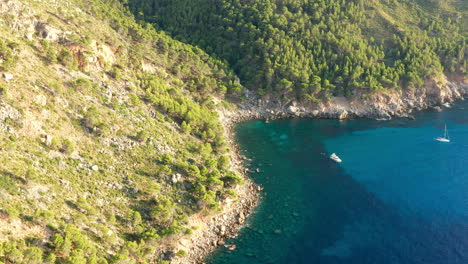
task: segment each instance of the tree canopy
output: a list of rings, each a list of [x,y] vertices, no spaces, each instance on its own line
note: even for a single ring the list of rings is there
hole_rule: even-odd
[[[409,1],[319,0],[286,0],[282,1],[262,0],[129,0],[128,5],[138,18],[151,23],[173,35],[177,39],[200,47],[211,55],[226,61],[239,76],[243,85],[256,90],[258,94],[273,93],[286,100],[296,99],[307,100],[323,99],[333,95],[351,96],[355,90],[369,92],[398,87],[419,87],[428,79],[434,78],[443,73],[457,73],[466,74],[467,64],[466,32],[461,31],[463,25],[460,13],[426,1]]]

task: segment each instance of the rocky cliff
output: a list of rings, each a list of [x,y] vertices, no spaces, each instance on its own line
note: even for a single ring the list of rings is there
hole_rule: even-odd
[[[362,93],[351,98],[339,97],[332,97],[329,101],[312,104],[303,104],[294,101],[287,104],[276,101],[269,96],[260,97],[248,91],[245,92],[246,100],[239,104],[238,110],[220,110],[221,117],[226,123],[242,121],[252,119],[271,119],[291,117],[328,118],[344,119],[351,118],[387,118],[406,116],[414,110],[421,110],[433,107],[438,107],[445,103],[451,103],[457,100],[464,100],[468,95],[468,80],[461,78],[456,78],[452,81],[448,81],[445,77],[443,82],[429,81],[421,88],[409,90],[389,90],[368,95]]]

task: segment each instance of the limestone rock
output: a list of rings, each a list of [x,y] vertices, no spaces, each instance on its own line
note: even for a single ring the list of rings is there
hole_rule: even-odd
[[[237,246],[234,244],[230,244],[232,245],[225,245],[226,248],[231,251],[235,250]]]
[[[51,135],[46,134],[46,136],[45,134],[42,140],[47,146],[51,146],[53,138]]]
[[[178,173],[177,174],[173,174],[171,177],[171,180],[172,184],[175,184],[182,181],[182,175]]]
[[[287,109],[288,112],[294,115],[298,115],[300,111],[299,107],[297,107],[296,102],[293,102]]]
[[[37,35],[43,39],[52,42],[59,42],[64,43],[68,42],[68,40],[65,35],[64,32],[54,28],[50,26],[46,23],[38,21],[35,28]]]
[[[14,74],[4,73],[3,72],[3,77],[7,80],[12,80],[14,76],[12,75]]]
[[[443,109],[439,106],[435,106],[434,105],[433,110],[437,112],[441,112],[442,110]]]
[[[337,118],[341,120],[345,119],[349,117],[349,113],[345,110],[344,110],[340,113],[339,114]]]
[[[224,235],[226,231],[226,225],[225,227],[224,225],[219,228],[219,233],[220,235]]]
[[[44,95],[36,95],[34,100],[37,105],[44,106],[47,104],[47,97]]]
[[[33,38],[35,21],[35,12],[20,1],[12,0],[7,1],[0,1],[0,16],[8,15],[8,19],[3,20],[4,25],[10,28],[14,32],[21,36],[23,36],[30,40],[34,39]]]
[[[19,120],[22,116],[22,115],[18,110],[7,104],[2,104],[4,105],[0,105],[0,130],[4,130],[5,131],[9,130],[8,127],[3,121],[8,118],[14,120]]]
[[[192,188],[193,186],[193,184],[192,183],[188,181],[184,181],[183,183],[182,181],[181,188],[183,190],[187,190]]]

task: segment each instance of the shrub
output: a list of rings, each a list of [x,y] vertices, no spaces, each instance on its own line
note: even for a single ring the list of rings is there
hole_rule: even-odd
[[[113,78],[117,80],[121,79],[122,76],[120,68],[117,66],[113,66],[111,70],[109,71],[109,75]]]
[[[8,92],[8,88],[4,85],[0,84],[0,96],[4,96],[2,97],[6,96]]]
[[[171,164],[173,159],[173,156],[170,154],[167,153],[162,155],[161,154],[160,159],[161,163],[166,164]]]
[[[51,43],[45,40],[41,40],[40,42],[44,51],[46,60],[50,63],[56,63],[57,61],[57,50],[54,44]]]
[[[190,124],[187,124],[184,120],[181,125],[181,128],[184,133],[189,134],[191,131],[192,130]]]
[[[54,150],[58,150],[60,149],[60,145],[59,140],[55,137],[53,137],[50,144],[50,148]]]
[[[145,130],[141,130],[138,132],[137,133],[135,138],[140,142],[146,142],[149,136],[147,131]]]
[[[56,260],[56,255],[52,253],[48,254],[44,259],[44,262],[48,264],[54,264]]]
[[[12,208],[9,208],[5,210],[8,215],[12,217],[17,217],[21,214],[20,213],[16,208],[10,207]]]
[[[233,172],[227,172],[225,176],[221,178],[225,185],[230,186],[238,184],[242,184],[243,183],[243,179],[237,175]]]
[[[180,257],[184,257],[187,256],[187,252],[186,251],[181,249],[182,250],[180,250],[175,254]]]
[[[32,264],[39,264],[43,263],[42,250],[38,248],[34,247],[33,247],[25,250],[23,254],[23,260],[25,263]]]
[[[61,50],[57,57],[58,60],[62,65],[67,67],[71,69],[76,69],[78,65],[78,63],[74,57],[73,53],[69,50],[64,48],[64,49]]]
[[[141,239],[145,240],[146,241],[154,241],[160,239],[160,236],[159,236],[157,231],[153,228],[149,228],[141,234]]]
[[[141,101],[139,97],[136,95],[134,94],[130,96],[130,101],[134,106],[138,106],[141,105]]]
[[[12,48],[14,48],[16,44],[14,43],[7,43],[6,41],[0,40],[0,70],[7,70],[13,67],[16,62],[17,58],[14,54]]]
[[[230,160],[228,156],[224,155],[222,157],[221,155],[218,159],[217,166],[218,164],[218,169],[222,170],[227,169],[229,168],[230,164]]]
[[[89,79],[83,78],[78,78],[71,83],[74,88],[78,90],[86,90],[91,88],[92,87],[92,83]]]
[[[60,151],[67,154],[72,154],[75,149],[75,144],[69,139],[64,139],[62,143],[62,147],[61,147]]]
[[[80,121],[82,121],[82,125],[92,133],[95,133],[96,135],[100,135],[106,131],[109,127],[109,125],[101,120],[101,116],[98,110],[95,106],[91,106],[87,111],[84,117],[85,118]]]

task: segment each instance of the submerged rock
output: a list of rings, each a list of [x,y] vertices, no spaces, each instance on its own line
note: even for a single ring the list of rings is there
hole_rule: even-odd
[[[231,244],[229,245],[225,245],[226,248],[231,251],[235,250],[237,247],[235,244]]]

